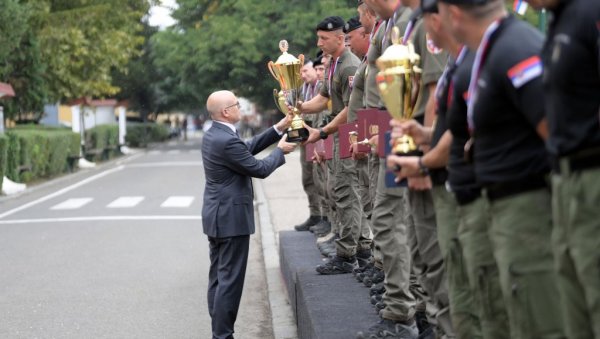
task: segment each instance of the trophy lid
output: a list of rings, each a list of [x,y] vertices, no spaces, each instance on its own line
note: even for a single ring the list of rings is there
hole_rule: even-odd
[[[288,42],[285,40],[281,40],[279,43],[279,47],[283,55],[279,56],[279,57],[275,63],[278,64],[293,64],[300,63],[300,60],[292,55],[288,53],[287,53],[289,46]]]

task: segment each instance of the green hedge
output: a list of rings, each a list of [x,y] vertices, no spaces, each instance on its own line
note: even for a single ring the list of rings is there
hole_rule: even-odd
[[[103,150],[103,153],[91,155],[85,157],[92,161],[99,161],[109,159],[119,154],[117,149],[118,143],[118,131],[119,133],[118,125],[114,124],[109,124],[105,125],[99,125],[86,131],[86,150]]]
[[[159,142],[163,141],[167,139],[169,135],[169,130],[167,126],[162,124],[150,123],[137,123],[127,122],[127,128],[126,141],[129,146],[134,147],[146,147],[148,143],[153,142]]]
[[[5,173],[7,165],[7,157],[8,139],[5,135],[0,135],[0,189],[1,191],[4,175],[5,177]]]
[[[79,147],[80,139],[78,134],[64,128],[35,128],[27,126],[21,127],[8,130],[6,136],[8,141],[7,145],[6,174],[11,180],[19,182],[29,182],[38,179],[52,177],[69,170],[68,161],[69,156],[77,156],[79,153]]]

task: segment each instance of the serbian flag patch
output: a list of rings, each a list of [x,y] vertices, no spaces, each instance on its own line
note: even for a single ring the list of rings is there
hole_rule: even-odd
[[[507,74],[515,88],[519,88],[527,83],[532,80],[538,77],[542,74],[542,64],[541,59],[537,56],[533,56],[511,67]]]
[[[524,15],[526,12],[527,11],[528,5],[525,1],[521,0],[514,0],[513,5],[513,10],[520,15]]]

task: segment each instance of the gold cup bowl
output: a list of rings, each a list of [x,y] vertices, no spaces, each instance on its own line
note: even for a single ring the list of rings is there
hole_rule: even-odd
[[[267,66],[271,74],[280,85],[280,90],[274,90],[274,94],[275,104],[282,113],[286,114],[293,114],[293,119],[290,127],[287,132],[287,140],[290,142],[300,142],[304,141],[308,138],[309,132],[304,126],[304,122],[297,107],[300,99],[303,83],[300,73],[301,69],[304,64],[304,57],[301,53],[297,58],[287,52],[289,46],[286,40],[279,41],[279,47],[282,53],[279,57],[276,62],[270,61]],[[291,111],[288,106],[293,107]]]
[[[380,71],[377,75],[377,84],[382,98],[388,111],[393,118],[401,121],[405,121],[411,119],[415,109],[419,95],[420,83],[422,70],[417,66],[420,60],[420,56],[414,52],[414,46],[410,42],[405,45],[400,43],[399,32],[398,28],[394,27],[392,34],[392,40],[393,44],[387,48],[381,57],[377,59],[376,63]],[[393,141],[392,153],[399,155],[411,155],[419,153],[418,147],[410,136],[405,135]]]

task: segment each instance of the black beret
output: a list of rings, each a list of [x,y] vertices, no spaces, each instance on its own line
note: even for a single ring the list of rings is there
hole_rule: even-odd
[[[320,65],[322,65],[323,52],[320,49],[316,55],[315,59],[313,61],[313,67]]]
[[[363,4],[365,2],[362,0],[358,0],[357,3],[357,7]]]
[[[343,30],[346,34],[361,27],[362,27],[362,25],[358,18],[359,17],[353,17],[348,20],[348,22],[344,25],[344,29]]]
[[[317,25],[316,30],[319,31],[333,31],[341,29],[343,29],[345,23],[343,19],[344,18],[342,18],[338,16],[331,16],[324,19]]]
[[[413,11],[411,15],[410,20],[414,20],[421,17],[423,14],[430,13],[438,13],[438,8],[437,6],[438,0],[425,0],[421,0],[420,6]]]

